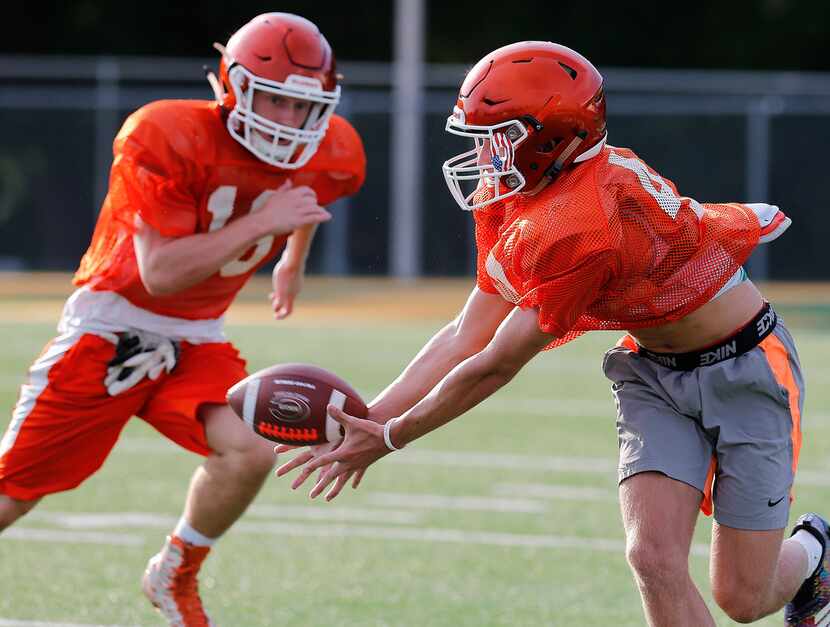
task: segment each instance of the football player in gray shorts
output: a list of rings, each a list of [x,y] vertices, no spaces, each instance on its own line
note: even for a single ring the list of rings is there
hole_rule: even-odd
[[[780,597],[773,578],[749,584],[740,575],[731,584],[742,587],[743,605],[729,606],[737,595],[723,575],[726,570],[761,568],[772,557],[764,540],[781,533],[788,520],[792,486],[800,452],[804,383],[793,338],[769,303],[764,302],[756,314],[735,332],[703,349],[678,353],[644,347],[678,346],[675,342],[656,342],[646,330],[625,337],[604,356],[603,371],[611,381],[617,408],[617,426],[620,456],[618,471],[629,558],[641,589],[647,616],[651,605],[658,607],[661,586],[651,579],[665,569],[664,575],[671,575],[671,565],[653,563],[664,541],[681,542],[687,556],[694,524],[693,499],[674,498],[684,492],[703,494],[699,510],[714,517],[711,575],[714,597],[732,618],[749,623],[766,614],[756,600]],[[827,558],[828,522],[815,513],[799,517],[790,540],[783,543],[776,568],[786,575],[794,565],[798,542],[809,556],[805,581],[785,610],[787,626],[830,625],[830,571]],[[727,291],[722,302],[712,301],[710,313],[728,315],[727,308],[746,300],[759,304],[760,295],[752,284],[744,279],[745,284]],[[757,559],[738,564],[732,562],[740,544],[758,549]],[[662,504],[666,511],[659,513],[657,507],[642,509],[644,501]],[[659,610],[650,615],[653,625],[673,624],[660,620]],[[684,515],[669,510],[679,506]],[[680,524],[680,528],[653,527]],[[724,328],[721,321],[711,326]]]
[[[789,333],[741,267],[755,247],[780,237],[791,221],[773,204],[701,203],[685,196],[629,149],[608,144],[602,76],[587,59],[562,45],[535,41],[510,44],[487,55],[467,73],[445,130],[468,139],[473,149],[446,160],[442,168],[452,196],[474,217],[477,254],[477,282],[459,316],[437,332],[400,375],[369,404],[368,419],[357,419],[331,406],[328,411],[346,428],[344,442],[333,452],[304,451],[278,469],[280,476],[303,465],[292,486],[297,488],[318,469],[326,468],[310,494],[335,498],[352,476],[354,487],[370,464],[458,417],[508,383],[532,357],[592,330],[626,330],[631,334],[607,354],[604,365],[617,400],[620,449],[620,499],[629,560],[650,626],[707,627],[716,624],[689,574],[688,557],[699,509],[715,514],[710,571],[714,600],[734,621],[751,622],[784,608],[790,627],[830,626],[830,566],[827,523],[815,513],[799,517],[791,538],[784,539],[800,445],[803,384],[798,358]]]

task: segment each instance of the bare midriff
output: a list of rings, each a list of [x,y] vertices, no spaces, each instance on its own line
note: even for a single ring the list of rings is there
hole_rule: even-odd
[[[764,300],[761,294],[751,281],[747,279],[717,298],[708,302],[693,312],[678,321],[660,326],[630,331],[630,335],[643,347],[656,352],[684,353],[708,347],[732,335],[753,318],[763,305]]]

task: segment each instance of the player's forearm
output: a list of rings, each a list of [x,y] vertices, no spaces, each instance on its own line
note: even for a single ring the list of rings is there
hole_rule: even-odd
[[[390,418],[401,415],[411,408],[427,394],[455,367],[477,351],[479,347],[467,345],[457,338],[455,323],[450,323],[438,332],[420,351],[401,374],[374,399],[369,404],[370,416],[377,421],[384,422]]]
[[[171,239],[164,238],[152,230],[146,230],[134,239],[141,278],[148,292],[154,295],[164,295],[173,294],[193,286],[217,272],[223,265],[239,257],[259,239],[266,234],[257,222],[255,215],[247,215],[216,231]]]
[[[304,268],[317,227],[316,223],[301,227],[294,231],[289,238],[280,260],[280,263],[297,269]]]
[[[402,446],[449,422],[475,406],[509,382],[520,369],[521,365],[512,366],[508,363],[500,363],[485,351],[466,360],[455,368],[419,402],[402,416],[394,426],[391,434],[393,442],[398,446]]]

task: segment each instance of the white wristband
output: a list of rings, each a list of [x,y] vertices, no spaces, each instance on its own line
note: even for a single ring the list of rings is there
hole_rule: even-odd
[[[383,435],[385,444],[390,451],[398,451],[404,447],[396,447],[392,442],[390,436],[391,429],[392,425],[401,419],[400,417],[395,417],[385,423],[384,428]]]

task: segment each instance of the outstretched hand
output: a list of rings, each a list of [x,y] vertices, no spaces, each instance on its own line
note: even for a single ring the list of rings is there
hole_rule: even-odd
[[[280,320],[284,319],[292,313],[295,299],[302,289],[304,278],[304,268],[295,268],[281,261],[276,264],[272,273],[272,286],[273,290],[269,295],[275,319]]]
[[[372,420],[357,418],[330,404],[327,409],[330,415],[345,428],[345,436],[339,447],[329,452],[307,450],[299,454],[291,460],[277,469],[276,476],[283,476],[292,470],[302,466],[302,470],[292,483],[292,489],[298,489],[317,469],[325,469],[310,492],[310,498],[315,498],[334,482],[334,484],[326,495],[326,500],[330,501],[338,495],[349,480],[353,476],[353,488],[358,486],[367,467],[390,452],[385,445],[383,437],[384,426]],[[292,448],[281,445],[275,448],[276,453],[284,452]]]

